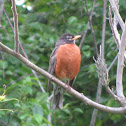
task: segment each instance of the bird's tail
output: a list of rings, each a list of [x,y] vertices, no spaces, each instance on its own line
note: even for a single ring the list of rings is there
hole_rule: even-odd
[[[63,89],[60,87],[54,84],[54,86],[53,93],[54,91],[53,95],[52,108],[53,110],[58,109],[62,109],[63,105]]]

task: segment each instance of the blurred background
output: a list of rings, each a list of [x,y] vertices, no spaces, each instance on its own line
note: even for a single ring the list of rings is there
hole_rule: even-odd
[[[43,93],[38,83],[38,79],[33,75],[32,71],[20,62],[15,58],[1,51],[0,54],[0,94],[1,96],[4,90],[7,96],[5,100],[15,98],[20,101],[14,100],[3,102],[0,101],[0,108],[13,110],[13,112],[7,111],[0,111],[0,126],[45,126],[49,125],[56,126],[86,126],[90,125],[91,118],[92,114],[94,108],[84,104],[80,101],[74,97],[65,92],[64,95],[64,108],[61,110],[50,110],[47,106],[47,99],[52,94],[47,92],[47,79],[41,75],[37,73],[37,75],[45,91]],[[49,57],[55,45],[55,43],[60,36],[65,33],[70,33],[74,35],[80,34],[83,36],[85,30],[89,19],[88,18],[87,12],[84,0],[17,0],[16,1],[18,15],[19,31],[19,38],[22,45],[26,54],[27,54],[30,61],[47,71],[48,69]],[[89,28],[85,40],[81,48],[82,59],[80,71],[78,75],[75,83],[73,88],[86,96],[91,99],[95,101],[96,100],[96,96],[98,81],[98,77],[96,71],[96,67],[92,56],[96,57],[96,53],[90,27]],[[0,36],[0,41],[6,45],[13,49],[14,47],[14,35],[13,30],[10,25],[7,19],[8,17],[13,26],[13,14],[11,8],[11,0],[4,0],[4,11],[1,19]],[[95,126],[126,126],[126,119],[125,115],[115,114],[106,113],[98,110]],[[98,49],[101,43],[102,37],[103,8],[103,1],[96,1],[95,7],[92,18],[92,23],[95,34],[95,38],[97,43]],[[109,66],[117,54],[118,50],[113,37],[111,31],[108,19],[107,19],[106,23],[105,42],[105,58],[107,66]],[[119,105],[106,91],[103,86],[102,93],[100,103],[109,106],[118,107]],[[116,62],[111,69],[109,74],[110,80],[110,86],[115,92],[116,70]],[[120,0],[120,13],[123,19],[126,19],[126,0]],[[91,12],[93,5],[94,0],[87,0],[88,11]],[[124,92],[126,95],[126,73],[124,69],[124,76],[123,80],[124,86]],[[108,1],[107,6],[107,12],[106,17],[108,18],[108,8],[110,4]],[[51,124],[49,123],[48,118],[49,113],[51,116]],[[79,46],[81,39],[75,43]],[[5,83],[6,89],[2,87]],[[21,49],[20,51],[22,55],[24,55]]]

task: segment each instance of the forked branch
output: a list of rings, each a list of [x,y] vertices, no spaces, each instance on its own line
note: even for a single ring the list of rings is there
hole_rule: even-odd
[[[117,19],[123,31],[124,27],[124,23],[119,13],[118,9],[114,0],[109,0],[113,11],[116,16]]]

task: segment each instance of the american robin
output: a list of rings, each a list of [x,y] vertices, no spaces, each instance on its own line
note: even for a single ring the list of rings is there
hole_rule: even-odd
[[[68,33],[65,33],[59,38],[55,45],[55,47],[50,56],[50,59],[48,72],[53,75],[53,74],[59,79],[63,81],[67,80],[67,83],[71,85],[74,81],[78,73],[80,68],[81,56],[79,47],[75,44],[75,40],[81,37],[80,35],[74,36]],[[63,106],[63,89],[59,86],[55,84],[54,83],[53,90],[53,94],[52,109],[61,109]],[[50,79],[48,82],[48,85],[50,85]]]

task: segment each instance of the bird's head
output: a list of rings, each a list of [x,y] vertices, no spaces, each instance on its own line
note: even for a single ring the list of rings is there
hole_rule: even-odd
[[[81,36],[82,35],[73,36],[73,35],[69,33],[66,33],[62,35],[59,39],[59,41],[64,41],[66,43],[75,44],[75,40],[80,38]]]

